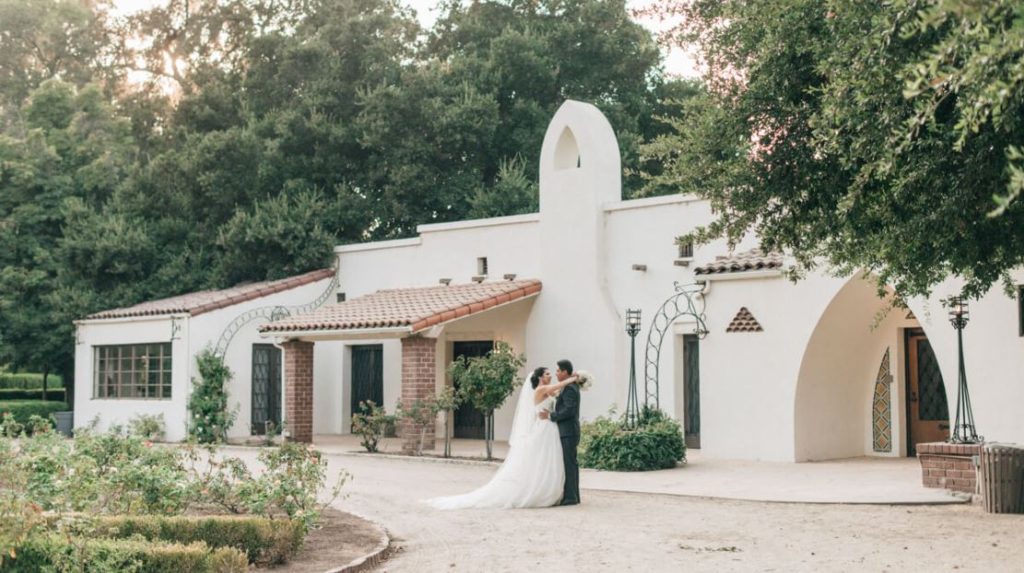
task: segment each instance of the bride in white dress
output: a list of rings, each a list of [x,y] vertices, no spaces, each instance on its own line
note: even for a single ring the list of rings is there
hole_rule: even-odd
[[[505,460],[491,480],[483,486],[467,494],[431,499],[426,502],[439,509],[489,508],[503,509],[553,506],[561,500],[564,484],[564,469],[561,445],[557,424],[538,418],[540,410],[552,410],[555,402],[554,394],[567,385],[576,382],[574,376],[555,384],[551,384],[551,375],[547,368],[541,367],[535,370],[521,389],[509,440],[509,450]]]

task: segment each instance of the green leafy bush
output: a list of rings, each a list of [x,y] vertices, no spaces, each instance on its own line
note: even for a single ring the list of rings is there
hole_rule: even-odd
[[[303,533],[317,526],[322,509],[340,494],[341,489],[350,476],[345,471],[340,472],[338,479],[331,487],[324,502],[319,501],[319,494],[326,484],[327,462],[317,450],[294,443],[286,443],[279,447],[260,450],[258,458],[264,467],[263,471],[254,474],[242,460],[232,457],[219,457],[211,447],[206,448],[206,456],[200,456],[196,449],[189,454],[205,470],[197,471],[194,488],[203,493],[203,500],[233,513],[247,513],[270,518],[286,517],[302,526]]]
[[[428,428],[432,427],[439,411],[437,400],[432,397],[427,399],[416,400],[405,406],[400,399],[396,407],[396,417],[400,420],[407,420],[412,427],[419,428],[419,439],[415,451],[415,455],[422,455],[426,435]]]
[[[25,401],[0,402],[0,418],[5,413],[10,413],[16,421],[24,425],[27,425],[31,416],[35,415],[48,419],[53,412],[64,411],[68,410],[68,406],[64,402],[32,401],[27,400]]]
[[[193,390],[189,398],[188,408],[190,417],[188,428],[189,435],[201,443],[221,443],[226,441],[227,431],[234,422],[237,412],[228,409],[227,387],[233,375],[224,362],[223,358],[215,354],[212,349],[206,348],[196,358],[200,377],[193,379]]]
[[[361,445],[369,452],[377,452],[379,440],[386,435],[388,427],[394,425],[396,421],[396,416],[387,414],[385,409],[372,401],[360,401],[360,413],[352,415],[352,432],[361,436]]]
[[[162,441],[165,439],[165,430],[166,426],[163,413],[155,415],[139,414],[133,417],[128,423],[128,430],[129,434],[143,438],[147,440]]]
[[[43,385],[43,375],[36,373],[18,373],[0,372],[0,389],[42,389]],[[47,379],[47,387],[53,389],[60,388],[64,385],[61,376],[52,374]]]
[[[258,565],[271,565],[284,563],[298,551],[304,538],[304,530],[300,524],[288,520],[243,516],[210,516],[202,517],[180,516],[174,517],[152,516],[112,516],[98,519],[93,522],[92,534],[99,537],[122,538],[142,537],[147,540],[187,544],[202,542],[213,548],[232,547],[245,553],[249,562]]]
[[[53,389],[48,389],[45,394],[45,399],[42,389],[0,389],[0,402],[22,400],[39,400],[58,401],[62,403],[65,401],[65,390],[61,388]]]
[[[72,571],[86,573],[167,573],[178,572],[201,573],[240,573],[248,570],[248,562],[244,553],[234,548],[222,547],[211,550],[205,543],[199,542],[187,545],[124,539],[98,539],[69,537],[59,534],[40,534],[29,537],[16,551],[13,560],[9,554],[3,561],[3,570],[18,573],[35,573],[41,571]]]
[[[646,471],[671,468],[685,459],[685,445],[679,422],[672,419],[659,410],[644,408],[635,429],[625,429],[624,419],[614,420],[610,417],[600,417],[581,426],[581,437],[579,453],[579,462],[582,467],[618,471]]]

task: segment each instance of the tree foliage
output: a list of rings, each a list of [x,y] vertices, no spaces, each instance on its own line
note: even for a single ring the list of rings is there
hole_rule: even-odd
[[[685,21],[675,38],[696,43],[707,61],[706,95],[689,100],[672,123],[674,133],[647,147],[649,153],[668,162],[665,171],[649,180],[651,188],[677,187],[709,197],[719,218],[696,234],[698,239],[724,237],[734,242],[755,231],[766,249],[790,251],[808,269],[823,259],[842,272],[866,269],[905,296],[925,294],[950,275],[963,278],[966,294],[978,296],[1024,261],[1024,205],[1012,199],[1019,193],[1024,93],[1020,64],[1023,5],[1015,1],[904,0],[882,3],[800,0],[770,2],[682,0],[671,6]]]
[[[638,146],[665,130],[654,116],[674,113],[665,100],[681,93],[676,82],[663,78],[654,38],[629,18],[623,0],[576,0],[448,2],[435,29],[425,30],[398,0],[203,0],[163,3],[127,17],[113,17],[107,0],[0,0],[0,305],[0,362],[73,376],[73,321],[99,310],[177,294],[300,273],[330,264],[332,245],[412,236],[418,224],[531,212],[537,206],[537,159],[547,121],[566,97],[592,101],[608,113],[627,158],[626,193],[640,192]]]

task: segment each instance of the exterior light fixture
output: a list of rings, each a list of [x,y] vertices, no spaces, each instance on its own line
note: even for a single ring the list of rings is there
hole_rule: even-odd
[[[515,280],[517,275],[513,273],[507,273],[509,274],[504,274],[503,277],[504,279],[509,281],[513,281]]]
[[[626,333],[630,336],[631,344],[630,367],[625,422],[626,428],[632,429],[637,427],[639,419],[639,409],[636,385],[636,363],[635,340],[637,335],[641,329],[641,311],[638,309],[627,309],[626,314]]]
[[[961,296],[953,296],[948,299],[947,304],[949,308],[949,318],[952,325],[957,332],[959,364],[957,406],[953,433],[949,439],[950,443],[965,444],[972,444],[982,442],[983,438],[977,435],[968,389],[965,369],[963,347],[963,331],[969,320],[969,309],[967,301]]]
[[[447,286],[451,283],[452,278],[442,278],[438,280],[440,284]]]

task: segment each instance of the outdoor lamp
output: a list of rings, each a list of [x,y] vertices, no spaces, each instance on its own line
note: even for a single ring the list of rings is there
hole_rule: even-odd
[[[626,314],[626,331],[631,337],[635,337],[639,333],[641,325],[641,311],[638,309],[627,309]]]

